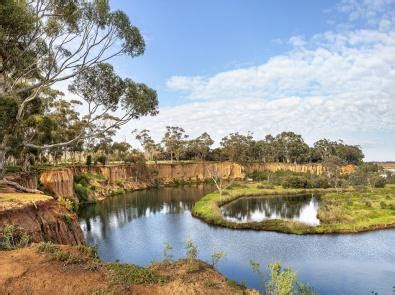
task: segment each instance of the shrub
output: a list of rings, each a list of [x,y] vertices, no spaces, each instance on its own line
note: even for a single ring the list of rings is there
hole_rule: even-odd
[[[225,256],[225,253],[222,251],[216,251],[214,250],[211,256],[212,264],[211,264],[215,269],[215,267],[220,260]]]
[[[196,245],[195,245],[191,239],[190,239],[185,242],[186,256],[189,261],[190,259],[190,262],[197,259],[198,253],[198,249]]]
[[[270,273],[270,278],[266,285],[266,294],[294,294],[293,289],[296,282],[296,273],[289,268],[283,270],[279,262],[272,263],[274,264],[269,264],[268,269]]]
[[[66,214],[62,216],[64,217],[63,218],[69,229],[70,227],[71,229],[72,223],[72,219],[70,215]]]
[[[387,204],[383,201],[381,201],[380,204],[381,209],[387,209],[388,208]]]
[[[0,250],[12,250],[14,249],[26,247],[29,243],[29,237],[28,235],[23,229],[16,225],[6,225],[3,229],[1,234],[0,235]]]
[[[165,241],[163,250],[164,258],[163,262],[165,263],[169,263],[171,261],[172,257],[172,255],[170,253],[171,250],[173,249],[169,243],[166,242]]]
[[[65,207],[69,210],[73,212],[77,212],[79,208],[78,202],[74,200],[66,198],[60,197],[58,199],[58,203]]]
[[[107,269],[111,276],[113,283],[122,287],[127,288],[135,284],[152,284],[161,283],[166,281],[166,279],[147,269],[139,266],[129,264],[111,263],[107,265]]]
[[[378,188],[384,188],[387,182],[385,178],[383,177],[375,177],[372,182],[373,183],[373,187]]]
[[[74,186],[74,190],[79,199],[79,200],[86,201],[89,199],[89,189],[78,183]]]
[[[86,165],[89,166],[92,164],[92,156],[90,155],[88,155],[86,159]]]
[[[309,186],[309,184],[306,178],[299,176],[291,176],[284,180],[283,184],[281,185],[285,188],[308,188]]]
[[[97,162],[103,164],[104,166],[107,162],[107,157],[105,155],[101,155],[97,157]]]

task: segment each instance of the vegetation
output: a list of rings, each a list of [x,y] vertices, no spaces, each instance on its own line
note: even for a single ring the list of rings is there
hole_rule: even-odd
[[[308,286],[303,283],[296,280],[296,273],[289,268],[283,269],[278,261],[268,265],[269,275],[269,279],[265,282],[264,276],[264,272],[260,268],[260,264],[255,261],[250,261],[250,265],[253,271],[258,274],[260,280],[262,285],[262,289],[264,294],[273,295],[279,295],[277,294],[286,295],[298,294],[305,295],[315,295],[316,293],[313,288]]]
[[[16,225],[6,225],[0,233],[0,250],[14,250],[14,249],[26,247],[29,243],[29,236],[23,229]]]
[[[119,10],[112,12],[107,1],[19,1],[7,0],[1,5],[0,38],[0,165],[0,181],[23,190],[20,185],[5,178],[5,164],[7,159],[21,165],[25,172],[34,161],[46,162],[50,156],[55,163],[63,153],[75,153],[98,142],[108,139],[121,126],[134,119],[147,115],[157,115],[158,100],[156,92],[145,85],[117,75],[109,62],[115,57],[123,55],[133,57],[143,54],[146,45],[138,29],[130,21],[127,15]],[[76,96],[77,100],[65,99],[60,91],[51,88],[56,82],[69,81],[69,91]],[[76,110],[76,105],[84,105],[86,112],[82,116]]]
[[[221,201],[217,192],[209,194],[200,199],[195,205],[192,210],[193,215],[202,219],[210,224],[232,228],[243,229],[266,230],[298,234],[348,233],[395,227],[395,185],[387,185],[383,188],[376,188],[366,189],[363,193],[351,187],[346,191],[339,193],[335,193],[333,188],[325,189],[302,189],[288,188],[286,189],[281,186],[276,186],[267,188],[267,184],[255,183],[244,185],[234,186],[226,190],[227,193]],[[280,220],[267,220],[259,222],[239,223],[232,222],[224,219],[220,210],[220,206],[242,197],[251,196],[259,196],[269,198],[278,195],[287,195],[290,197],[312,192],[320,193],[320,206],[318,210],[318,217],[321,223],[317,226],[310,226],[299,222]]]
[[[115,286],[119,286],[125,289],[134,284],[155,284],[162,283],[166,282],[166,278],[158,275],[154,272],[146,268],[130,264],[112,263],[107,263],[106,266],[112,281]]]

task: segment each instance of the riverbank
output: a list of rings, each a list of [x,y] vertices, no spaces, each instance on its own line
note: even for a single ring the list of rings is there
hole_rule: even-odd
[[[16,193],[0,193],[0,238],[7,227],[16,231],[27,235],[30,242],[50,241],[55,243],[75,245],[84,244],[84,238],[76,214],[51,197],[46,195],[38,194]]]
[[[221,200],[218,192],[209,194],[200,199],[195,205],[192,210],[192,215],[212,225],[225,227],[233,229],[245,229],[271,231],[294,234],[320,234],[353,233],[382,229],[395,228],[395,185],[388,185],[384,188],[375,188],[371,189],[364,188],[360,191],[355,191],[353,188],[346,192],[337,193],[332,189],[285,189],[279,186],[269,186],[256,183],[244,184],[225,190]],[[290,197],[308,193],[315,193],[320,194],[321,203],[317,214],[321,224],[317,226],[311,226],[300,222],[281,220],[266,220],[259,222],[237,223],[226,220],[222,215],[220,207],[228,203],[241,198],[254,196],[271,197],[281,195],[286,195]]]
[[[172,263],[155,263],[146,268],[130,264],[110,263],[105,263],[96,258],[94,249],[84,246],[62,246],[45,243],[41,243],[29,247],[11,251],[0,251],[0,294],[7,294],[53,294],[55,289],[57,294],[259,294],[255,291],[247,289],[227,279],[206,263],[199,260],[190,261],[186,260],[179,260]]]

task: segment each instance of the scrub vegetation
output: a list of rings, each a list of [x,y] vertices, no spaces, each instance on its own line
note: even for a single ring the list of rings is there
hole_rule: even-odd
[[[211,193],[205,196],[196,203],[192,210],[193,215],[202,219],[208,223],[214,225],[237,229],[243,229],[266,230],[297,234],[304,234],[345,233],[351,233],[395,227],[395,185],[391,184],[387,184],[384,188],[368,187],[349,187],[345,190],[341,192],[337,192],[332,188],[318,188],[314,189],[306,188],[285,188],[282,186],[275,186],[259,182],[244,184],[235,184],[226,190],[220,202],[219,192]],[[307,193],[317,193],[321,194],[321,204],[318,210],[318,214],[321,224],[317,226],[310,226],[300,222],[280,220],[266,220],[259,222],[237,223],[226,220],[223,217],[220,208],[221,206],[240,198],[252,196],[260,196],[264,198],[274,197],[280,195],[287,195],[291,197]]]

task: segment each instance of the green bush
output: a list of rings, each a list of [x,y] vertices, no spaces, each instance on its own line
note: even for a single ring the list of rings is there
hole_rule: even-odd
[[[92,156],[90,155],[88,155],[86,159],[86,165],[89,166],[92,164]]]
[[[28,235],[23,229],[16,225],[6,225],[0,234],[0,250],[12,250],[14,249],[26,247],[29,243],[29,237]]]
[[[88,201],[89,197],[89,189],[78,183],[74,186],[74,190],[76,194],[79,199],[79,200],[84,201]]]

